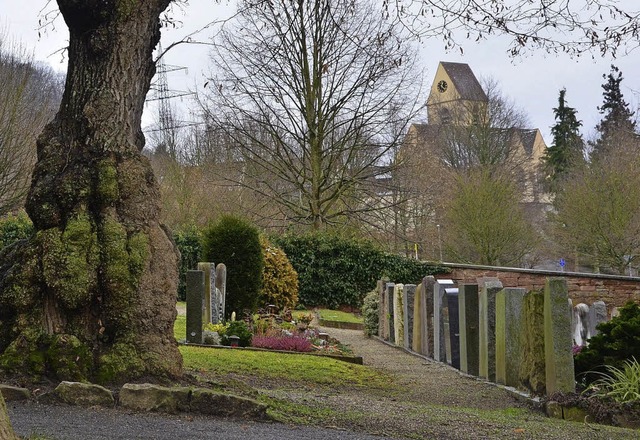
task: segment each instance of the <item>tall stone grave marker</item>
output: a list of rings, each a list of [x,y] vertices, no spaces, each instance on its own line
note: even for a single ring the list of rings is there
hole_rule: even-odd
[[[497,293],[503,288],[502,283],[496,278],[487,277],[479,279],[479,287],[480,291],[479,302],[479,376],[490,381],[495,382],[495,298]]]
[[[202,311],[203,315],[203,323],[212,323],[212,312],[215,300],[215,264],[208,262],[199,262],[197,266],[197,270],[204,272],[204,303]]]
[[[550,278],[546,281],[544,293],[544,325],[546,384],[546,392],[550,395],[556,392],[575,392],[575,385],[574,364],[572,352],[571,321],[571,310],[568,304],[568,292],[566,278]]]
[[[433,301],[434,319],[433,317],[434,348],[433,352],[434,352],[433,358],[437,361],[446,362],[446,350],[444,313],[446,289],[453,287],[454,283],[453,280],[447,279],[443,279],[441,280],[436,280],[434,288]]]
[[[478,318],[479,314],[478,301],[478,284],[461,284],[459,287],[458,302],[459,300],[459,318],[460,362],[460,368],[463,372],[474,376],[478,376],[479,358],[479,322]]]
[[[425,313],[424,326],[423,343],[425,350],[424,355],[434,358],[434,299],[436,288],[436,282],[435,277],[431,276],[424,277],[422,282],[425,296],[425,302],[426,306],[424,311]]]
[[[203,312],[205,284],[205,276],[203,271],[197,270],[188,270],[186,276],[186,339],[188,343],[202,344],[203,340]]]
[[[457,369],[460,369],[460,348],[459,325],[459,301],[458,297],[459,293],[459,288],[449,288],[445,289],[446,295],[448,314],[449,342],[448,346],[450,350],[449,357],[452,366]]]
[[[423,319],[425,319],[426,312],[424,294],[424,289],[421,282],[416,288],[414,296],[413,315],[413,335],[411,343],[411,349],[415,352],[422,354],[426,354],[423,351],[423,340],[426,336],[423,329]],[[424,307],[425,312],[421,312]]]
[[[607,321],[607,309],[605,303],[602,301],[597,301],[592,304],[589,310],[589,316],[588,323],[589,333],[591,337],[595,336],[598,332],[596,326],[602,322]]]
[[[395,340],[394,317],[394,307],[393,309],[394,299],[395,283],[386,283],[385,310],[385,332],[387,336],[386,340],[393,343]]]
[[[223,322],[225,317],[226,309],[226,283],[227,271],[225,263],[219,263],[216,267],[215,288],[216,300],[214,305],[216,309],[212,309],[212,318],[214,324]]]
[[[414,313],[414,299],[416,291],[416,285],[412,284],[405,284],[403,290],[403,299],[402,297],[404,324],[404,348],[408,349],[412,349],[412,345],[414,333],[413,331]]]
[[[377,281],[377,288],[379,305],[378,306],[378,336],[383,339],[387,339],[387,336],[385,332],[385,328],[384,321],[386,317],[385,312],[385,287],[386,281],[382,279]]]
[[[522,288],[504,288],[496,294],[496,326],[495,330],[496,334],[496,382],[500,384],[515,387],[519,385],[519,376],[522,346],[521,341],[521,327],[523,323],[522,315],[526,290]]]
[[[394,319],[393,323],[394,325],[394,340],[395,344],[399,346],[404,347],[404,326],[403,303],[403,296],[404,284],[395,284],[394,289],[393,299]]]

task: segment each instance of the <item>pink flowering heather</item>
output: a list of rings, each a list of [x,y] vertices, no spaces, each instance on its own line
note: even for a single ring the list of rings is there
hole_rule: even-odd
[[[263,336],[255,335],[252,340],[252,347],[269,349],[302,352],[307,352],[312,351],[312,344],[310,340],[304,337],[296,335]]]

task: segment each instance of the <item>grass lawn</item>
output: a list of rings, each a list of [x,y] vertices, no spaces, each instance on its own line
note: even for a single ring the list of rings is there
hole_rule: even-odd
[[[359,316],[354,315],[353,313],[349,313],[336,310],[320,309],[319,312],[321,320],[332,321],[350,323],[363,323],[363,318]]]

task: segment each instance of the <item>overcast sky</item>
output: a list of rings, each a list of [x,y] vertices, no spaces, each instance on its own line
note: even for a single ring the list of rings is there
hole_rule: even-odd
[[[549,129],[554,124],[552,108],[557,105],[558,90],[566,86],[568,104],[578,109],[578,116],[583,122],[583,134],[589,135],[600,118],[596,107],[602,103],[602,73],[608,73],[612,62],[621,69],[625,78],[622,84],[625,97],[635,110],[639,102],[638,95],[640,88],[640,49],[613,60],[595,55],[595,59],[588,55],[573,60],[565,55],[549,55],[538,52],[531,56],[513,59],[506,54],[508,40],[501,38],[493,38],[478,44],[470,42],[464,44],[464,56],[458,50],[446,54],[443,41],[432,39],[424,42],[420,47],[421,62],[426,68],[426,83],[431,83],[439,61],[461,62],[468,63],[478,77],[486,76],[496,78],[505,93],[528,113],[532,127],[541,129],[546,141],[550,143]],[[0,29],[11,39],[19,41],[32,53],[35,59],[49,63],[55,70],[66,70],[65,62],[59,50],[67,45],[68,35],[63,20],[55,21],[55,30],[50,27],[38,37],[38,23],[41,9],[47,5],[47,0],[0,0]],[[169,75],[169,87],[175,90],[185,90],[203,86],[208,60],[207,47],[195,45],[190,46],[182,45],[167,53],[166,63],[186,67],[186,71],[176,72]],[[184,10],[173,10],[173,17],[184,24],[176,29],[166,29],[163,33],[162,44],[166,47],[175,41],[229,12],[232,8],[226,3],[221,5],[212,0],[191,0]],[[639,9],[638,0],[620,0],[621,5],[629,5],[635,9]],[[150,105],[144,119],[148,124],[153,120],[153,109]],[[198,37],[206,41],[207,35],[206,31]],[[185,106],[184,101],[175,103]]]

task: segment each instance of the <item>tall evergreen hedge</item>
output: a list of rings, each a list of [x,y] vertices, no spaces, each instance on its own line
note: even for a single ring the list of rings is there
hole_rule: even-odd
[[[282,235],[271,240],[284,250],[298,274],[299,280],[299,302],[307,306],[323,306],[334,308],[345,306],[360,308],[365,294],[375,288],[377,280],[384,276],[397,283],[420,283],[424,276],[447,272],[444,268],[404,257],[386,253],[369,241],[345,238],[325,233],[316,233],[303,235]]]
[[[260,235],[257,227],[245,220],[234,216],[222,216],[219,221],[206,229],[203,234],[202,251],[203,260],[217,264],[224,263],[227,269],[226,286],[226,315],[228,319],[234,310],[240,318],[245,310],[255,312],[262,282],[264,259],[260,242]]]

